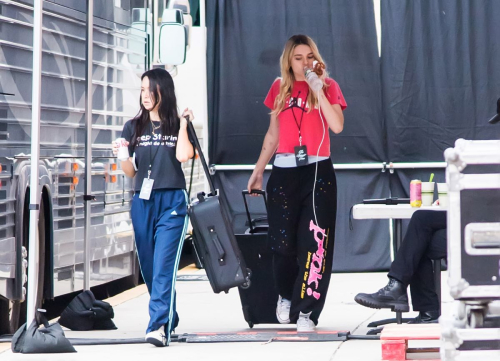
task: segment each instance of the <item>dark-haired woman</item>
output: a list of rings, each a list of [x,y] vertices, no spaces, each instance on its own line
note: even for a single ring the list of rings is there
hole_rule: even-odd
[[[188,137],[186,116],[193,120],[193,113],[187,108],[179,118],[173,80],[169,73],[162,69],[152,69],[142,75],[140,102],[140,111],[137,117],[125,123],[122,134],[128,145],[130,159],[121,162],[122,169],[127,176],[134,178],[135,194],[132,201],[131,214],[138,256],[142,274],[150,295],[149,310],[150,319],[146,333],[146,341],[156,346],[168,346],[171,333],[179,321],[175,305],[175,281],[182,247],[188,222],[186,184],[181,164],[194,156],[194,148]],[[113,153],[117,153],[119,145],[116,140],[113,144]]]
[[[321,77],[324,86],[318,90],[306,81],[305,70],[313,68],[315,62],[324,63],[316,45],[310,37],[303,35],[294,35],[286,42],[280,61],[281,77],[274,81],[264,102],[271,111],[270,123],[258,161],[248,183],[248,190],[262,188],[264,168],[276,151],[276,156],[266,189],[268,196],[269,241],[273,254],[273,270],[279,295],[276,312],[279,323],[296,323],[298,332],[310,332],[314,330],[324,305],[331,273],[334,247],[337,197],[336,179],[330,156],[329,129],[338,134],[343,130],[344,120],[343,114],[346,104],[339,86],[333,79],[327,77],[326,68]]]

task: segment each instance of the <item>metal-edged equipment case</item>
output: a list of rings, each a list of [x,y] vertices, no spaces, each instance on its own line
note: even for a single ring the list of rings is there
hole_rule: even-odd
[[[500,140],[476,141],[457,139],[454,148],[450,148],[445,151],[445,159],[447,163],[447,176],[449,203],[447,219],[448,223],[448,281],[451,295],[455,300],[450,316],[443,315],[440,321],[442,328],[441,360],[500,360],[500,330],[497,324],[500,319],[500,309],[494,306],[500,299]]]

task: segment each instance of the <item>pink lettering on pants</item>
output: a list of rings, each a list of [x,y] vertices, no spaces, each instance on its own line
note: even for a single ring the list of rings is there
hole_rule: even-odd
[[[321,294],[315,291],[319,286],[319,282],[322,278],[322,274],[321,271],[325,253],[324,246],[324,242],[326,234],[325,230],[314,224],[314,223],[311,219],[309,229],[314,232],[314,238],[318,246],[317,251],[312,255],[312,259],[310,263],[309,276],[307,280],[307,285],[311,287],[307,287],[307,295],[313,297],[319,301]]]

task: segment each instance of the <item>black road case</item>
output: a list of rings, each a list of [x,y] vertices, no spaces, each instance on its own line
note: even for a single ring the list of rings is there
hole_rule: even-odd
[[[247,265],[251,271],[251,286],[245,289],[239,288],[239,291],[244,317],[250,328],[255,324],[260,324],[265,323],[274,324],[279,323],[276,316],[276,310],[278,298],[278,293],[275,287],[272,265],[272,253],[268,246],[268,230],[267,217],[263,217],[255,219],[251,219],[246,198],[248,191],[243,191],[248,226],[244,233],[237,233],[236,238],[240,249]],[[252,193],[257,193],[262,194],[265,203],[265,192],[252,190]]]

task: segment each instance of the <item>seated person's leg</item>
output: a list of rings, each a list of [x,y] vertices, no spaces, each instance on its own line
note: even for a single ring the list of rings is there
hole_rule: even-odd
[[[414,275],[422,258],[424,257],[431,242],[432,237],[435,231],[446,227],[446,212],[438,211],[427,211],[419,210],[414,213],[410,221],[405,237],[388,274],[389,280],[388,284],[375,293],[371,294],[361,293],[355,296],[355,301],[364,306],[374,308],[389,308],[395,311],[409,312],[409,307],[406,289]]]
[[[412,297],[413,311],[419,311],[419,316],[410,323],[422,323],[437,322],[440,315],[439,298],[435,290],[433,269],[431,260],[438,262],[447,256],[447,241],[446,228],[442,228],[434,233],[425,255],[422,260],[414,276],[410,282],[410,288]],[[442,219],[444,215],[441,215],[441,221]]]
[[[403,241],[391,266],[388,276],[396,279],[406,285],[408,285],[416,272],[423,257],[427,254],[432,242],[433,236],[435,232],[446,227],[446,212],[440,211],[425,211],[419,210],[414,213],[411,219],[405,236]]]
[[[432,262],[428,257],[424,256],[421,261],[413,277],[410,282],[410,288],[413,310],[415,311],[419,311],[419,315],[408,323],[436,323],[439,317],[439,299],[435,289]]]

